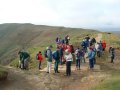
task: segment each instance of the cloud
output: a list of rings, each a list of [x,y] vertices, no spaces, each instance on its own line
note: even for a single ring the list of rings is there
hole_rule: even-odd
[[[106,26],[111,26],[116,27],[120,26],[120,4],[119,6],[120,1],[118,0],[0,0],[0,13],[1,11],[0,18],[0,23],[11,23],[15,22],[19,23],[32,23],[37,24],[56,25],[63,26],[76,27],[86,27],[90,28]]]

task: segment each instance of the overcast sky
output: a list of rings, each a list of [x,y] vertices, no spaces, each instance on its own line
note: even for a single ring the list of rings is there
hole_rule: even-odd
[[[29,23],[46,25],[59,26],[73,27],[77,27],[82,28],[80,27],[90,28],[109,27],[119,27],[120,25],[120,0],[0,0],[0,23]]]

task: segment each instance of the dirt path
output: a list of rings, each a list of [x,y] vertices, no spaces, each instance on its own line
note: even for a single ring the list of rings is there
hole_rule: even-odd
[[[0,82],[0,90],[67,90],[65,89],[69,84],[70,86],[72,81],[73,82],[79,79],[83,79],[81,78],[86,75],[84,75],[85,73],[79,71],[77,72],[73,72],[72,77],[68,77],[64,76],[64,72],[62,72],[59,74],[53,74],[55,73],[48,74],[45,72],[41,72],[37,71],[33,73],[33,71],[23,71],[18,69],[10,68],[9,69],[9,73],[8,80],[4,81],[5,82]]]
[[[46,68],[41,71],[35,70],[23,71],[19,69],[16,69],[9,67],[8,68],[9,73],[8,80],[4,81],[5,82],[0,82],[0,90],[90,90],[91,86],[93,86],[93,84],[91,83],[98,81],[98,77],[104,78],[104,73],[101,73],[100,75],[99,69],[100,71],[100,67],[99,65],[95,65],[95,71],[89,71],[88,68],[89,67],[88,60],[86,63],[82,63],[81,66],[81,70],[76,71],[75,68],[75,64],[72,65],[72,75],[73,76],[69,77],[64,76],[66,68],[65,69],[65,65],[60,66],[59,71],[60,69],[60,73],[58,74],[54,74],[53,67],[52,65],[52,72],[51,74],[47,74],[46,72]],[[97,41],[101,40],[102,36],[102,34],[98,34],[98,37],[96,39]]]
[[[96,38],[96,40],[98,43],[101,39],[102,41],[102,34],[100,32]]]

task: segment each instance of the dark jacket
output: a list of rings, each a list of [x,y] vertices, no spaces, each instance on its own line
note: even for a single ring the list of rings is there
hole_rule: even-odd
[[[52,55],[54,60],[58,62],[60,59],[60,54],[58,50],[54,51]]]

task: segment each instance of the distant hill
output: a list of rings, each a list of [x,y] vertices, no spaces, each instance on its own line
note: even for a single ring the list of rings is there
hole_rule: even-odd
[[[120,27],[112,28],[114,27],[110,28],[100,28],[97,30],[108,32],[120,32]]]
[[[116,34],[120,34],[120,31],[109,31]]]
[[[78,28],[74,28],[58,27],[54,27],[41,25],[25,24],[17,24],[15,23],[11,24],[7,23],[9,24],[1,24],[0,27],[0,63],[5,64],[7,64],[17,57],[18,55],[17,56],[18,51],[22,49],[23,48],[27,49],[37,47],[39,47],[38,51],[42,49],[40,48],[44,48],[44,50],[47,45],[53,44],[55,43],[55,39],[57,36],[60,37],[64,38],[66,34],[67,35],[70,35],[72,43],[75,43],[77,39],[79,41],[81,40],[78,38],[82,38],[87,34],[93,35],[98,31],[93,30],[89,30]]]

